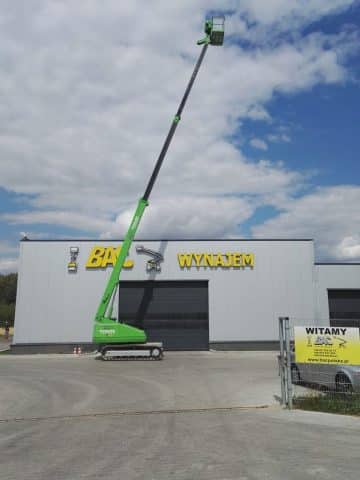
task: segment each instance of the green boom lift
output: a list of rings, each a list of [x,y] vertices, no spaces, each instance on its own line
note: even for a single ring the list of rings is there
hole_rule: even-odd
[[[163,355],[163,343],[148,343],[146,333],[142,330],[118,321],[112,317],[113,307],[117,289],[119,285],[119,278],[145,209],[149,204],[148,200],[166,154],[180,119],[184,107],[206,52],[209,44],[219,46],[223,44],[224,34],[224,16],[214,16],[205,21],[205,37],[198,41],[198,45],[203,45],[201,52],[179,107],[174,117],[169,131],[143,196],[139,200],[136,210],[121,247],[120,252],[109,279],[97,310],[93,332],[93,342],[98,344],[98,357],[105,359],[146,357],[156,359],[161,359]]]

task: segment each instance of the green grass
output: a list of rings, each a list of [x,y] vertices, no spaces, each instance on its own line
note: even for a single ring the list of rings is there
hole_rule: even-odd
[[[351,394],[329,393],[322,395],[312,395],[296,397],[294,398],[293,403],[294,408],[305,410],[333,413],[339,414],[360,416],[360,394]]]

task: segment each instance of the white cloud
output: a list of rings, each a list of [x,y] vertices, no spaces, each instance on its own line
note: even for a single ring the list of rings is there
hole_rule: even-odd
[[[268,141],[275,143],[289,143],[291,142],[291,138],[288,134],[282,133],[278,133],[280,134],[270,134],[266,137]]]
[[[5,274],[15,272],[17,271],[17,265],[18,259],[17,261],[16,255],[19,249],[18,245],[14,245],[9,242],[0,240],[0,274]]]
[[[246,115],[248,119],[255,120],[260,120],[264,121],[271,122],[271,117],[269,113],[263,106],[257,105],[252,105],[248,110]]]
[[[112,222],[103,218],[98,219],[84,213],[72,213],[68,211],[30,211],[26,212],[4,214],[0,216],[0,219],[7,221],[9,224],[22,225],[44,224],[66,226],[80,230],[87,230],[93,232],[98,232],[111,226]],[[31,238],[29,233],[27,236]]]
[[[215,197],[185,198],[175,197],[166,202],[162,202],[155,205],[145,213],[142,223],[139,229],[139,237],[154,238],[203,238],[214,237],[219,238],[239,235],[236,226],[236,222],[240,223],[248,218],[254,213],[256,206],[255,202],[249,199],[245,200],[237,197],[227,197],[223,198]],[[111,237],[123,235],[128,227],[133,212],[129,210],[117,217],[115,224],[106,236]],[[174,217],[173,211],[177,211]]]
[[[17,272],[18,266],[18,259],[16,258],[11,258],[7,257],[1,258],[0,256],[0,272],[1,274],[5,274]]]
[[[14,254],[18,249],[18,248],[9,242],[0,240],[0,255],[5,255]]]
[[[353,232],[360,232],[360,217],[359,213],[360,197],[360,186],[339,186],[335,187],[319,188],[314,192],[301,198],[290,201],[278,202],[276,206],[282,209],[281,214],[252,229],[255,237],[299,238],[314,238],[319,259],[325,260],[332,259],[360,260],[360,239],[358,234]]]
[[[352,0],[313,0],[309,1],[297,0],[268,0],[265,2],[262,0],[242,0],[242,5],[252,18],[252,19],[261,23],[269,24],[287,17],[294,18],[300,17],[308,21],[313,21],[319,17],[349,6],[354,3]]]
[[[22,226],[39,224],[65,226],[104,236],[123,231],[137,200],[142,194],[199,51],[195,44],[202,35],[202,25],[206,10],[218,8],[216,0],[183,1],[177,4],[163,0],[148,2],[144,0],[109,0],[104,5],[95,0],[85,2],[29,0],[22,7],[21,16],[16,1],[4,4],[0,35],[2,58],[0,69],[0,119],[3,129],[0,138],[0,185],[13,192],[30,195],[25,211],[3,215],[1,220]],[[185,235],[226,236],[237,231],[237,225],[276,192],[278,199],[289,199],[294,191],[299,192],[305,180],[304,175],[278,163],[252,161],[230,142],[243,119],[272,122],[266,106],[275,94],[286,94],[311,89],[314,85],[343,83],[348,77],[346,58],[357,45],[356,33],[347,31],[331,36],[318,33],[262,43],[261,32],[267,32],[268,39],[281,28],[289,31],[353,3],[348,0],[278,1],[223,0],[221,8],[236,12],[226,20],[227,33],[253,39],[253,48],[247,49],[230,42],[223,48],[210,48],[192,92],[155,188],[150,207],[141,226],[143,236],[154,235],[158,223],[164,236]]]
[[[355,234],[344,238],[337,247],[337,258],[344,258],[350,260],[360,260],[360,235]]]
[[[260,0],[241,0],[241,11],[234,13],[232,21],[234,22],[235,28],[231,28],[231,33],[255,41],[268,41],[277,34],[285,31],[294,33],[299,29],[318,20],[322,17],[340,12],[357,3],[356,0]],[[248,24],[252,24],[252,28],[246,28]]]
[[[264,140],[254,137],[256,138],[252,138],[249,143],[250,143],[251,146],[257,149],[263,150],[264,151],[268,150],[268,146],[266,142]]]

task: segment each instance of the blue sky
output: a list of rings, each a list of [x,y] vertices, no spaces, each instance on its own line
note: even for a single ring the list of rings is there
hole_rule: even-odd
[[[269,0],[265,5],[259,0],[225,1],[227,41],[223,49],[210,47],[160,176],[139,234],[142,238],[229,238],[315,238],[317,261],[360,261],[359,169],[360,131],[360,51],[359,46],[360,6],[358,1],[344,0]],[[101,7],[96,1],[74,7],[71,1],[59,4],[29,0],[21,16],[17,4],[6,2],[0,19],[3,26],[0,36],[5,54],[0,70],[1,119],[0,144],[0,273],[17,269],[18,241],[24,231],[31,238],[122,238],[137,200],[143,191],[198,54],[195,41],[202,36],[202,22],[208,8],[216,8],[216,2],[209,1],[172,3],[171,7],[163,0],[153,2],[151,10],[144,0],[117,2],[109,0]]]

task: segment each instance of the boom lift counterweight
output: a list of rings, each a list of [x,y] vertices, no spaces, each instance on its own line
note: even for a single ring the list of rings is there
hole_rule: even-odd
[[[99,345],[98,351],[102,359],[127,358],[146,358],[161,359],[163,355],[163,346],[161,342],[155,343],[147,343],[146,333],[140,329],[117,321],[112,315],[116,292],[119,285],[119,278],[142,217],[147,206],[150,195],[175,132],[185,105],[209,45],[222,45],[224,36],[224,16],[213,17],[205,22],[205,37],[196,43],[203,46],[191,77],[177,111],[173,119],[168,133],[143,196],[139,200],[136,210],[122,244],[120,252],[109,279],[96,313],[93,335],[93,342]]]

